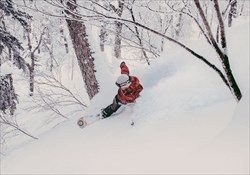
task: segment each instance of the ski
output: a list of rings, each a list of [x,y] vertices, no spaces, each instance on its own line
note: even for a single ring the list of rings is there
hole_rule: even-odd
[[[80,128],[85,128],[85,127],[94,123],[97,121],[102,119],[101,114],[98,114],[94,115],[90,115],[84,116],[78,119],[77,124]]]

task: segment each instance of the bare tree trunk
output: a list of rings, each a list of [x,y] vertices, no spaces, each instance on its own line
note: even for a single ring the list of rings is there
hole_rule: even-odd
[[[116,27],[115,42],[114,51],[116,59],[117,58],[121,58],[121,41],[122,39],[120,35],[122,30],[122,23],[118,22],[114,22],[116,23]]]
[[[224,53],[219,53],[220,57],[222,61],[223,67],[228,79],[232,93],[235,95],[238,101],[241,99],[242,95],[237,83],[233,75],[229,61],[227,53],[227,46],[226,39],[225,28],[221,13],[220,12],[219,3],[218,5],[218,0],[214,0],[214,5],[217,15],[219,22],[220,29],[221,33],[221,45],[224,50]]]
[[[100,40],[100,48],[103,53],[105,49],[105,44],[107,40],[108,35],[107,28],[107,24],[104,19],[102,22],[101,20],[101,26],[99,38]],[[107,9],[109,8],[107,4],[104,4],[104,8]],[[116,9],[113,7],[112,7],[112,8]]]
[[[31,31],[30,29],[27,33],[28,43],[28,47],[30,54],[31,63],[29,64],[27,64],[29,71],[29,82],[30,96],[33,96],[34,90],[34,73],[35,59],[34,52],[32,52],[32,47],[30,35]]]
[[[182,18],[182,13],[180,13],[179,16],[178,22],[176,26],[177,27],[176,32],[176,37],[177,41],[178,39],[180,36],[180,35],[182,28],[183,24],[182,23],[183,18],[182,20],[183,16]]]
[[[241,2],[241,7],[239,11],[239,12],[240,17],[243,13],[245,4],[245,0],[241,0],[244,2]]]
[[[100,48],[103,53],[105,48],[104,45],[106,41],[107,33],[105,27],[106,26],[104,22],[103,21],[101,28],[99,37],[100,39]]]
[[[54,65],[54,60],[53,62],[54,58],[53,50],[53,46],[52,44],[49,48],[48,46],[48,49],[50,57],[50,64],[49,68],[50,72],[52,72]]]
[[[227,53],[227,46],[226,42],[225,29],[222,17],[220,12],[219,5],[217,0],[213,0],[215,9],[219,23],[221,35],[221,45],[224,50],[224,51],[221,50],[217,44],[214,38],[210,27],[202,9],[200,4],[199,0],[194,0],[196,6],[198,10],[206,29],[210,40],[222,63],[223,68],[226,74],[227,82],[227,84],[229,88],[232,93],[236,98],[239,101],[241,99],[242,95],[237,83],[234,77],[231,69],[230,66]]]
[[[51,40],[51,36],[50,31],[47,27],[45,38],[44,36],[43,44],[45,48],[46,48],[49,53],[50,57],[50,59],[48,59],[48,63],[47,64],[49,67],[49,71],[52,72],[54,65],[54,59],[55,61],[53,50],[53,44]]]
[[[230,0],[230,7],[228,19],[228,27],[231,27],[232,25],[233,17],[236,17],[237,11],[237,0]]]
[[[115,21],[116,28],[115,41],[114,51],[116,59],[117,58],[121,58],[121,43],[122,37],[121,39],[122,26],[123,26],[121,22],[119,21]],[[123,11],[124,1],[125,0],[119,0],[118,4],[118,8],[116,10],[117,15],[120,17],[121,17]]]
[[[30,96],[33,96],[34,90],[34,71],[35,61],[34,54],[31,54],[31,66],[29,67],[30,75]]]
[[[66,36],[65,36],[63,27],[61,24],[60,29],[60,31],[62,39],[63,39],[66,53],[69,53],[68,44],[68,42]],[[62,23],[61,19],[60,18],[60,23]]]
[[[37,37],[35,36],[36,43],[38,44],[39,42]],[[40,54],[41,50],[40,51],[40,46],[38,49],[38,54]]]
[[[173,20],[173,16],[171,14],[171,17],[169,21],[168,20],[169,25],[165,27],[164,31],[163,32],[164,36],[165,35],[171,25]],[[164,39],[165,41],[164,37],[162,37],[161,42],[161,52],[165,51],[164,50],[164,46],[165,42]],[[161,19],[161,25],[163,29],[162,21]]]
[[[30,78],[29,80],[30,88],[29,86],[30,90],[30,96],[33,96],[34,90],[34,82],[35,74],[34,76],[35,64],[36,59],[35,57],[35,53],[39,48],[41,44],[42,40],[42,38],[44,34],[46,28],[44,28],[40,36],[37,46],[33,49],[33,47],[31,43],[31,40],[30,35],[31,31],[29,30],[27,33],[28,43],[28,47],[30,54],[31,63],[29,65],[28,63],[26,64],[29,70],[29,74]]]
[[[73,14],[76,12],[77,5],[76,7],[75,3],[76,5],[76,0],[72,0],[67,2],[67,6],[70,11],[69,10],[65,10],[65,12],[73,19],[66,19],[66,21],[68,25],[69,32],[72,40],[73,45],[80,69],[85,83],[87,92],[91,100],[98,92],[98,83],[95,76],[94,63],[94,59],[92,56],[91,50],[90,50],[86,32],[86,28],[82,21],[81,23],[80,21],[80,17]]]
[[[139,42],[139,44],[141,48],[142,53],[147,62],[148,65],[150,65],[150,63],[146,52],[144,48],[143,49],[143,44],[142,40],[140,36],[140,34],[137,26],[134,26],[136,34],[136,36]],[[136,22],[135,19],[132,7],[129,9],[129,10],[131,14],[132,18],[133,21]]]

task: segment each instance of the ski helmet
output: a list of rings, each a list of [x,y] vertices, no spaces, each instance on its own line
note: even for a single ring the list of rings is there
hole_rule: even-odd
[[[129,87],[131,83],[130,78],[127,74],[121,74],[118,78],[116,82],[116,84],[118,87],[125,88]]]

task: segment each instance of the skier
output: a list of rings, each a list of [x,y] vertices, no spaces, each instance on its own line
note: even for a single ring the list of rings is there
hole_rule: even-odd
[[[134,76],[130,76],[129,74],[129,70],[124,61],[120,65],[121,70],[121,74],[118,78],[115,84],[119,87],[117,95],[113,98],[113,103],[100,111],[102,112],[98,114],[94,117],[99,120],[99,119],[106,118],[110,116],[115,112],[123,105],[125,105],[131,103],[135,103],[135,100],[140,96],[140,92],[141,92],[143,88],[138,78]],[[83,118],[85,117],[81,117],[77,122],[78,125],[82,128],[83,128],[91,123],[93,123],[98,120],[96,120],[91,121],[93,122],[88,122]],[[134,125],[134,122],[132,121],[131,125]]]
[[[114,102],[102,110],[101,115],[102,113],[102,118],[106,118],[110,116],[115,112],[122,106],[120,105],[125,105],[131,103],[135,103],[136,99],[140,96],[140,92],[141,92],[143,88],[138,78],[134,76],[130,76],[129,74],[129,70],[125,62],[122,62],[120,65],[121,70],[121,74],[118,78],[116,82],[116,85],[119,87],[117,95],[114,97],[113,101]]]

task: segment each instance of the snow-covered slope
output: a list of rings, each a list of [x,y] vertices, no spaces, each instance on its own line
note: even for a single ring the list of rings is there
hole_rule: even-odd
[[[73,118],[39,136],[39,140],[32,141],[13,151],[1,160],[1,174],[52,174],[123,173],[139,173],[143,174],[168,173],[249,173],[249,67],[249,22],[242,22],[230,31],[231,35],[228,39],[230,56],[233,70],[243,90],[243,99],[238,105],[224,84],[216,74],[183,50],[173,45],[162,55],[160,59],[153,63],[151,67],[138,66],[129,61],[128,64],[131,69],[131,73],[139,77],[144,87],[143,93],[134,106],[129,106],[120,114],[100,121],[83,129],[79,129],[75,124],[79,116]],[[91,101],[90,106],[86,113],[94,112],[110,103],[117,90],[114,84],[115,79],[119,74],[119,62],[109,63],[100,52],[96,52],[97,56],[96,64],[98,70],[97,74],[101,87],[100,93]],[[192,41],[192,45],[197,47],[209,57],[214,55],[208,52],[209,48],[199,41]],[[130,126],[131,118],[135,118],[135,126]]]

